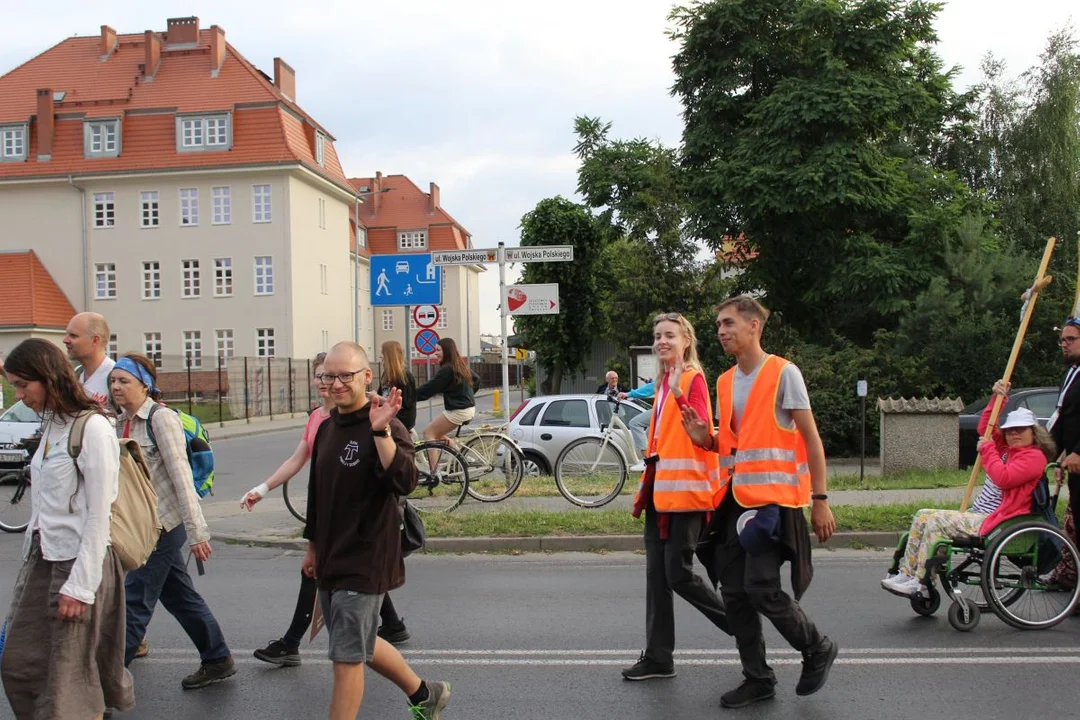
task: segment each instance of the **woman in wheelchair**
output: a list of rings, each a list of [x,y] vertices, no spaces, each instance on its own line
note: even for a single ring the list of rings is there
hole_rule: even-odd
[[[1021,408],[1010,413],[992,435],[992,439],[979,442],[978,449],[988,478],[969,512],[927,509],[919,510],[913,519],[905,552],[898,573],[881,581],[882,588],[896,595],[911,597],[920,592],[920,579],[929,551],[937,541],[962,534],[976,534],[984,536],[1005,520],[1031,512],[1035,489],[1043,477],[1046,464],[1055,458],[1054,442],[1029,409]],[[988,423],[994,402],[993,396],[981,416],[978,431],[982,436]],[[995,395],[1007,395],[1008,385],[999,380],[992,389]]]

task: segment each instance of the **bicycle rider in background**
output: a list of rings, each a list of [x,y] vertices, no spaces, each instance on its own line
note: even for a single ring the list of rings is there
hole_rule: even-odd
[[[480,378],[468,367],[458,351],[456,343],[452,338],[441,338],[432,356],[440,367],[434,378],[418,388],[416,392],[416,402],[421,402],[439,394],[443,395],[444,411],[432,419],[423,432],[424,441],[441,441],[449,443],[449,434],[475,417],[475,401],[474,392],[479,388]],[[436,471],[438,450],[427,450],[432,473]]]
[[[650,412],[641,412],[627,423],[627,427],[631,434],[636,449],[640,457],[645,457],[647,446],[647,432],[651,417]],[[655,381],[650,379],[643,385],[629,391],[618,393],[617,398],[620,402],[626,399],[652,400],[655,396]],[[642,461],[629,468],[629,472],[643,472],[646,464]]]

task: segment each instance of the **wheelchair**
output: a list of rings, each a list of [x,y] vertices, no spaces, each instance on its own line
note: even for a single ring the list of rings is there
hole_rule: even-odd
[[[1056,466],[1051,463],[1036,489],[1031,513],[1003,521],[986,536],[962,535],[937,541],[931,547],[921,580],[920,592],[910,598],[912,609],[921,616],[932,616],[940,607],[943,594],[949,598],[948,621],[957,631],[966,632],[978,626],[982,612],[989,610],[1008,625],[1021,630],[1052,628],[1070,615],[1080,600],[1080,584],[1070,590],[1054,586],[1047,577],[1063,558],[1080,559],[1076,546],[1066,533],[1058,527],[1054,512],[1057,496],[1049,497],[1047,476]],[[900,538],[889,572],[890,577],[897,574],[906,549],[908,532]]]

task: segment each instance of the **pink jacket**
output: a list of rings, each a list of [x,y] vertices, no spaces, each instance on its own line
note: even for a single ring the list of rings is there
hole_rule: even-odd
[[[1001,505],[983,521],[979,533],[984,536],[1005,520],[1032,512],[1033,495],[1038,483],[1043,476],[1048,461],[1041,449],[1034,445],[1020,448],[1012,448],[1007,445],[1001,430],[995,427],[992,436],[993,444],[987,443],[981,447],[980,452],[983,466],[989,476],[1002,491]],[[985,431],[993,406],[993,396],[982,414],[978,429],[980,438]],[[1006,453],[1007,457],[1004,461],[1000,458]]]

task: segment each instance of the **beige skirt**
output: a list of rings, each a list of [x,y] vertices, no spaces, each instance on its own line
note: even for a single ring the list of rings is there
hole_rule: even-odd
[[[134,707],[133,678],[124,666],[126,622],[123,570],[111,547],[106,552],[101,583],[96,592],[95,600],[76,621],[57,620],[59,591],[69,576],[74,560],[52,562],[42,558],[39,539],[35,534],[29,556],[21,570],[15,587],[0,670],[5,692],[17,720],[88,720],[99,715],[108,707],[123,711]]]
[[[459,426],[469,422],[475,417],[475,407],[456,410],[444,410],[443,415],[451,422]]]

